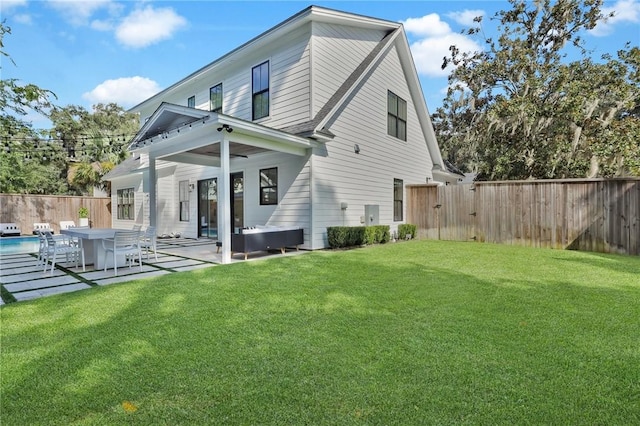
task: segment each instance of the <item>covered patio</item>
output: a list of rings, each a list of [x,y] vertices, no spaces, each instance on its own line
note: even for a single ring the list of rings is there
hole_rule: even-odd
[[[161,160],[219,168],[218,181],[218,241],[222,243],[220,261],[225,264],[231,262],[231,236],[233,229],[231,217],[231,172],[236,162],[258,155],[270,152],[279,152],[302,157],[308,155],[312,148],[319,145],[316,141],[233,117],[218,113],[166,103],[162,103],[147,121],[134,138],[128,149],[135,154],[148,154],[149,200],[149,226],[157,226],[158,221],[157,204],[157,178],[156,161]]]

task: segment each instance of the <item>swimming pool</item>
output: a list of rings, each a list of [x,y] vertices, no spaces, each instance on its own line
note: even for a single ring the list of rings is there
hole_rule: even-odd
[[[20,237],[6,237],[0,238],[0,255],[34,253],[38,252],[39,246],[39,240],[37,236],[22,236]]]

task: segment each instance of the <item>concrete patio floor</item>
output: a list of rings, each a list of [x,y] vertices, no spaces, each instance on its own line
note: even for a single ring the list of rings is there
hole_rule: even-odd
[[[96,285],[100,286],[163,275],[171,273],[210,267],[221,264],[221,254],[217,254],[214,241],[206,239],[194,239],[173,238],[169,239],[157,239],[157,262],[151,252],[147,260],[143,254],[143,262],[142,273],[138,266],[118,268],[118,275],[114,276],[114,269],[95,270],[91,264],[86,267],[86,271],[82,271],[82,267],[75,268],[75,263],[58,263],[51,276],[49,268],[45,274],[42,266],[38,266],[35,254],[15,254],[3,255],[0,261],[0,284],[3,289],[0,306],[12,300],[23,301],[51,295],[88,289]],[[249,255],[249,261],[267,257],[282,256],[278,250],[278,255],[267,252],[256,252]],[[232,257],[232,262],[244,261],[244,256],[239,254]],[[288,249],[285,256],[303,252]]]

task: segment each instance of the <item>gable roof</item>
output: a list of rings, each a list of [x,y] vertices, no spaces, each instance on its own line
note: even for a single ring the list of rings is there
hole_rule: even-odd
[[[345,104],[353,92],[379,60],[394,46],[396,47],[413,102],[433,165],[446,170],[438,144],[405,32],[401,23],[320,7],[312,5],[303,10],[193,73],[131,109],[136,109],[147,103],[159,101],[169,92],[204,74],[212,71],[228,62],[268,47],[272,43],[283,38],[287,34],[302,26],[311,22],[320,22],[338,24],[385,31],[386,35],[372,50],[321,108],[316,115],[309,121],[279,129],[285,133],[325,141],[332,139],[334,135],[325,126]]]
[[[326,135],[328,130],[323,127],[327,120],[331,115],[355,89],[372,65],[394,38],[394,34],[400,29],[396,30],[387,34],[375,47],[356,68],[337,90],[321,108],[312,120],[283,128],[282,130],[303,136],[312,136],[318,132],[325,132]]]
[[[271,44],[281,39],[286,34],[312,21],[341,24],[346,24],[366,28],[386,30],[392,30],[402,25],[395,22],[336,10],[317,6],[311,5],[226,54],[190,74],[184,78],[133,107],[129,110],[134,110],[149,102],[161,99],[169,92],[194,79],[238,57],[267,48]]]

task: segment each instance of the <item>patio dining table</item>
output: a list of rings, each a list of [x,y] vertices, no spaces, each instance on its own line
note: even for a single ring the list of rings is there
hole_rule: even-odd
[[[95,269],[104,269],[105,265],[105,251],[102,242],[103,239],[109,239],[114,238],[116,231],[132,231],[129,229],[103,228],[70,228],[61,230],[60,233],[73,237],[82,239],[82,245],[84,250],[85,260],[86,264],[93,264]],[[125,255],[117,256],[117,263],[118,267],[125,266],[126,262]],[[107,268],[113,268],[113,257],[109,256],[106,260],[106,264]]]

